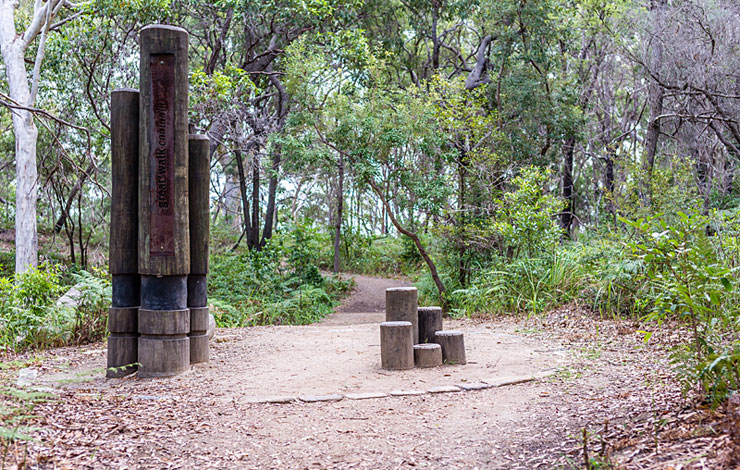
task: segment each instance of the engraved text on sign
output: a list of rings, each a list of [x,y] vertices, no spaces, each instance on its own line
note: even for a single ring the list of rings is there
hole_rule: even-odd
[[[175,98],[174,94],[175,56],[171,54],[151,54],[150,59],[151,83],[151,107],[149,111],[150,185],[150,256],[174,256],[174,159],[174,118]]]

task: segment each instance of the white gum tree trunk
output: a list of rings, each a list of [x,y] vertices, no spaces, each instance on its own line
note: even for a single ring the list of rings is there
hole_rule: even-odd
[[[46,37],[53,19],[62,7],[69,4],[63,0],[35,0],[33,14],[30,23],[25,31],[17,32],[15,25],[15,12],[18,7],[18,0],[0,0],[0,45],[12,107],[11,108],[15,140],[16,182],[16,212],[15,217],[16,273],[21,273],[38,263],[37,207],[38,183],[36,152],[38,133],[33,114],[29,109],[34,107]],[[30,78],[26,69],[25,56],[32,41],[40,34],[40,38],[36,53],[34,67]]]

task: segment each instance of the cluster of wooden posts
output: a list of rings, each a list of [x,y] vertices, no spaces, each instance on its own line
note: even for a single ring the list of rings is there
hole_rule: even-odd
[[[167,377],[187,371],[192,363],[207,362],[209,358],[207,332],[209,321],[207,295],[209,216],[210,142],[206,135],[188,135],[188,34],[182,28],[154,24],[140,31],[140,90],[119,89],[112,92],[111,103],[112,198],[109,266],[112,277],[112,304],[109,314],[107,377],[121,377],[137,371],[139,377]]]
[[[442,309],[438,307],[418,307],[418,293],[415,287],[401,287],[386,289],[386,321],[380,324],[381,348],[381,364],[383,369],[406,370],[415,367],[434,367],[444,364],[466,364],[463,333],[455,330],[443,330],[442,321]]]

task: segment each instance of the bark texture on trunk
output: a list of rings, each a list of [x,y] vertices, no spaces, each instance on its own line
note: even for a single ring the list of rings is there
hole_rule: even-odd
[[[341,228],[343,219],[344,191],[344,158],[340,155],[338,164],[339,176],[337,195],[337,210],[335,224],[334,249],[333,270],[334,273],[338,273],[340,269],[340,254]]]
[[[15,233],[16,253],[15,272],[20,273],[25,271],[31,266],[36,266],[38,261],[37,254],[38,250],[36,212],[38,194],[36,152],[38,132],[32,113],[24,110],[14,110],[12,117],[15,139],[16,183]],[[24,59],[25,47],[22,36],[16,35],[14,21],[14,2],[0,1],[0,43],[10,96],[21,106],[32,107],[30,88]]]
[[[573,177],[573,160],[575,144],[575,137],[572,136],[567,138],[563,145],[562,191],[562,197],[566,202],[566,206],[561,215],[561,227],[565,232],[566,236],[570,237],[573,218],[574,204]]]

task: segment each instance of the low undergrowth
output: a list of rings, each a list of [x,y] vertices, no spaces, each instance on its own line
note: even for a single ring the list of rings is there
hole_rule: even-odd
[[[99,341],[106,336],[107,315],[111,292],[110,281],[106,273],[100,270],[82,271],[62,271],[59,266],[44,264],[39,267],[11,277],[0,277],[0,348],[6,352],[17,352],[27,349],[34,349]],[[69,302],[59,302],[60,297],[71,288]]]
[[[217,324],[222,327],[235,327],[274,324],[307,324],[315,322],[332,312],[339,299],[351,289],[351,282],[334,276],[322,277],[318,267],[318,251],[311,245],[311,234],[300,228],[296,228],[286,235],[274,237],[261,251],[249,251],[245,249],[237,253],[220,253],[212,256],[209,279],[209,293],[210,303],[213,307]]]
[[[449,270],[444,274],[449,286],[449,302],[452,316],[493,315],[504,313],[534,315],[574,302],[590,309],[605,318],[631,318],[642,322],[646,342],[665,324],[683,323],[690,332],[690,340],[674,349],[674,366],[687,391],[699,389],[709,403],[718,405],[740,389],[740,266],[738,252],[740,229],[740,217],[736,215],[685,213],[678,212],[670,215],[663,214],[636,220],[621,219],[621,230],[590,237],[578,242],[568,242],[524,256],[508,257],[494,254],[487,264],[472,273],[470,284],[464,287],[455,284],[455,277]],[[435,289],[427,275],[418,284],[422,298],[435,298]]]

